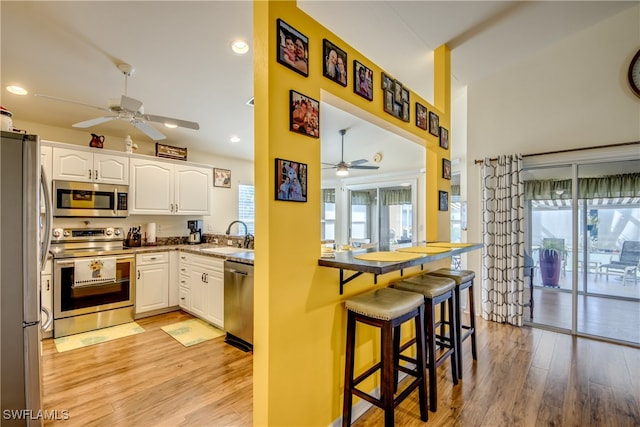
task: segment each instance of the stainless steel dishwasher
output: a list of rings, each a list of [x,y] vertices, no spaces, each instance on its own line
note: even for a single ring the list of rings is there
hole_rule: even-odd
[[[233,261],[225,261],[224,266],[224,326],[227,333],[225,342],[235,346],[245,351],[251,351],[253,342],[253,265],[245,264]]]

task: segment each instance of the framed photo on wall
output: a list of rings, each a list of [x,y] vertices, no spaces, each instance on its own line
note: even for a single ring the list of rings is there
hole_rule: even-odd
[[[442,127],[440,127],[440,136],[439,134],[440,140],[439,139],[440,145],[439,143],[440,147],[444,149],[448,149],[449,147],[449,134],[447,129]]]
[[[320,134],[319,103],[318,101],[308,97],[293,90],[290,90],[290,130],[299,133],[315,138],[319,138]]]
[[[308,38],[297,30],[278,18],[277,23],[277,41],[278,51],[277,61],[296,72],[306,77],[308,76]]]
[[[373,72],[368,68],[356,60],[354,60],[354,92],[359,95],[372,102],[373,96]]]
[[[326,39],[323,39],[323,75],[328,78],[343,86],[347,86],[347,53]]]
[[[451,164],[450,160],[442,158],[442,176],[444,179],[451,180]]]
[[[214,168],[214,187],[231,188],[231,171],[226,169]]]
[[[439,211],[448,211],[448,192],[444,191],[439,191]]]
[[[416,126],[424,130],[427,130],[428,126],[427,121],[427,108],[421,104],[417,102],[416,103]]]
[[[432,111],[429,111],[429,133],[435,136],[439,136],[439,116]]]
[[[307,166],[306,164],[283,159],[275,158],[275,200],[302,202],[307,202]]]

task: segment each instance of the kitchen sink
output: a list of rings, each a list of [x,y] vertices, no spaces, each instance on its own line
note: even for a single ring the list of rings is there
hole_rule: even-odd
[[[201,251],[204,252],[216,254],[223,255],[233,254],[243,252],[253,252],[252,249],[233,247],[227,246],[229,247],[216,247],[202,248]]]

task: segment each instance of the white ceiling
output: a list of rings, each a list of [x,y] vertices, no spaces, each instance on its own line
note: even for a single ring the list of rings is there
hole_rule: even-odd
[[[192,150],[245,159],[253,159],[253,109],[244,103],[252,97],[253,75],[251,54],[242,57],[230,51],[232,39],[242,38],[252,43],[252,2],[248,1],[32,2],[2,0],[1,6],[1,103],[20,120],[67,128],[74,123],[103,115],[101,111],[88,107],[31,96],[37,93],[69,99],[96,106],[106,106],[108,99],[124,94],[124,77],[116,67],[125,61],[137,69],[128,82],[128,95],[143,102],[146,113],[200,122],[200,130],[169,129],[153,124],[168,137],[163,143],[187,147]],[[453,97],[463,87],[551,44],[634,5],[633,1],[546,2],[468,1],[303,1],[298,2],[304,11],[427,100],[433,99],[433,49],[446,42],[451,48]],[[421,148],[362,120],[323,103],[321,112],[322,160],[333,164],[340,159],[340,129],[349,128],[345,140],[345,160],[372,158],[377,151],[385,154],[379,172],[421,167]],[[117,121],[87,129],[87,133],[93,132],[120,137],[130,134],[134,140],[149,140],[127,122]],[[19,84],[31,91],[28,97],[17,97],[3,89],[10,84]],[[228,142],[233,134],[242,138],[240,143]],[[419,159],[414,165],[408,159]]]

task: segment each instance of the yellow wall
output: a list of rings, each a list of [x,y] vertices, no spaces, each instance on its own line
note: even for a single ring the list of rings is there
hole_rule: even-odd
[[[255,291],[254,372],[254,424],[260,426],[302,425],[306,426],[327,425],[340,416],[342,408],[345,332],[345,312],[342,300],[351,295],[374,289],[372,274],[365,274],[347,284],[344,295],[339,295],[338,270],[318,266],[320,234],[320,140],[289,132],[289,90],[293,89],[316,100],[342,99],[412,135],[427,148],[428,200],[426,224],[428,239],[442,238],[444,232],[448,238],[449,214],[437,212],[437,189],[448,190],[448,181],[441,179],[441,159],[449,154],[438,147],[437,139],[414,125],[414,110],[416,101],[438,112],[442,125],[449,126],[449,111],[438,110],[411,91],[411,122],[405,123],[384,113],[380,75],[382,70],[296,7],[295,1],[268,2],[257,0],[254,4],[255,175],[256,233]],[[309,38],[309,76],[305,77],[276,62],[276,21],[279,17]],[[308,164],[308,201],[304,203],[274,201],[274,158],[280,158]],[[343,87],[322,76],[322,38],[327,38],[348,53],[349,86]],[[353,93],[352,64],[355,58],[374,71],[374,100],[370,102]],[[359,329],[358,365],[369,363],[379,352],[377,338],[367,330]],[[379,276],[377,287],[401,277],[398,272]],[[435,55],[437,61],[444,61],[443,73],[448,74],[448,48]],[[449,90],[446,86],[435,99],[444,101],[448,109]],[[418,273],[419,267],[404,271],[405,275]],[[447,264],[443,262],[429,266],[429,270]],[[384,70],[391,76],[395,70]]]

